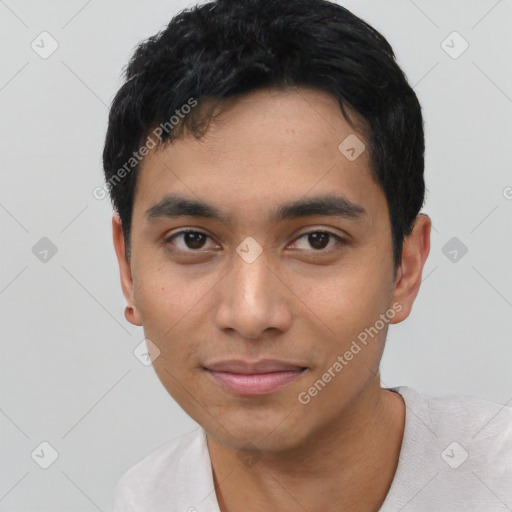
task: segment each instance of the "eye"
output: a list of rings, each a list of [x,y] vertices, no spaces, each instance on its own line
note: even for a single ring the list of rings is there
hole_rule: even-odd
[[[211,239],[211,237],[203,232],[192,230],[183,230],[165,239],[165,243],[168,244],[176,245],[178,249],[184,252],[197,252],[201,249],[204,249],[205,243],[207,239]],[[174,240],[180,240],[180,243],[174,243]],[[218,246],[209,248],[212,249]]]
[[[310,247],[302,247],[302,249],[309,250],[311,251],[311,247],[313,247],[313,251],[317,252],[327,250],[326,252],[330,249],[337,245],[345,243],[344,239],[333,233],[326,231],[311,231],[300,236],[294,244],[296,246],[299,240],[304,239]],[[328,245],[329,240],[335,242],[329,246]]]
[[[189,229],[176,233],[165,239],[164,243],[176,246],[179,251],[186,252],[200,252],[201,249],[205,249],[206,241],[212,237],[200,231]],[[293,245],[297,245],[299,240],[304,239],[306,243],[310,247],[297,247],[295,248],[316,252],[328,251],[337,245],[346,243],[344,239],[333,233],[326,231],[311,231],[302,235],[295,241]],[[219,246],[215,245],[207,249],[214,249]],[[174,241],[179,239],[179,244]],[[329,241],[334,242],[329,246]]]

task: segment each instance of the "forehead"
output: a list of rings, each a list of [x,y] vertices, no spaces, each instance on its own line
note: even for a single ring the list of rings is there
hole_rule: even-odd
[[[143,218],[146,211],[171,193],[210,203],[228,214],[235,211],[268,218],[270,210],[301,197],[338,194],[355,204],[362,205],[370,217],[377,215],[387,208],[383,193],[371,175],[367,140],[361,133],[354,130],[342,115],[337,99],[329,94],[313,89],[303,88],[289,91],[263,90],[223,103],[217,115],[210,124],[205,136],[199,140],[186,133],[169,145],[159,147],[146,156],[139,171],[134,204],[134,215]],[[357,151],[355,160],[354,152],[346,154],[347,142]],[[346,107],[354,121],[356,115]]]

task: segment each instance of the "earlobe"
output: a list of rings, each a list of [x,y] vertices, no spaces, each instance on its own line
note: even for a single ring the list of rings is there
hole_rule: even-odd
[[[412,306],[420,288],[423,268],[430,250],[430,239],[431,221],[427,214],[419,214],[416,219],[413,230],[410,235],[405,238],[402,251],[402,261],[398,270],[393,294],[392,303],[400,303],[401,309],[391,323],[398,323],[404,320],[409,316]]]
[[[126,320],[134,325],[141,326],[142,326],[142,321],[139,314],[134,306],[126,306],[125,311],[125,316]]]

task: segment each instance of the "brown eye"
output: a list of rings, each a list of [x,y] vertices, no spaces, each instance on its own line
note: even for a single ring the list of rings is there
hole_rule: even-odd
[[[188,248],[195,249],[201,249],[206,241],[206,237],[204,234],[195,232],[188,232],[184,234],[184,241]]]
[[[316,231],[312,232],[306,233],[299,237],[294,244],[297,248],[312,251],[321,251],[328,250],[332,248],[337,245],[345,243],[343,239],[333,233],[325,231]],[[305,240],[308,246],[304,247],[297,247],[298,243],[301,238]],[[332,239],[334,243],[329,246],[328,245]]]
[[[166,244],[174,245],[180,250],[186,252],[195,252],[200,250],[204,248],[206,241],[210,238],[207,234],[197,231],[190,230],[187,230],[176,233],[170,237],[165,240]],[[176,239],[179,242],[175,242]]]
[[[308,234],[308,241],[314,249],[325,249],[329,241],[330,237],[329,233],[321,232],[316,233],[312,233]]]

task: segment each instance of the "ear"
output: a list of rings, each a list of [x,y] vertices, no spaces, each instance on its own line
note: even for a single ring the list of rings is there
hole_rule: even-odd
[[[125,316],[128,321],[134,325],[142,326],[141,318],[137,310],[133,290],[133,282],[130,263],[126,257],[125,250],[125,243],[121,220],[119,214],[116,212],[113,216],[112,221],[113,237],[113,241],[119,265],[122,290],[125,298],[129,306],[125,311]]]
[[[402,252],[402,260],[397,272],[392,299],[392,304],[397,303],[401,305],[401,310],[397,309],[397,313],[390,323],[399,323],[406,319],[409,315],[414,301],[418,293],[421,282],[423,268],[430,250],[431,219],[425,214],[419,214],[415,220],[413,230],[409,236],[405,237]]]

